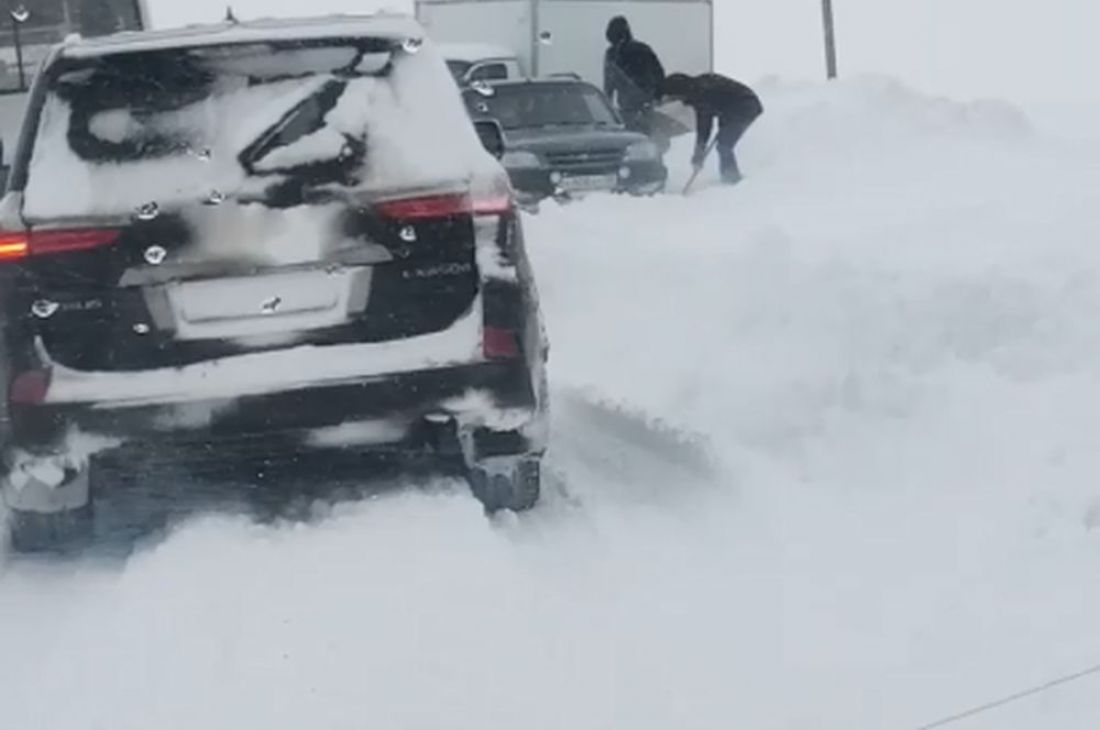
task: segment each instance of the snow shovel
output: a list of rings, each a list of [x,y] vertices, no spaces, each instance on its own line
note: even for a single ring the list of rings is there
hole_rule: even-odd
[[[685,106],[677,101],[659,105],[652,109],[649,118],[649,131],[651,136],[669,140],[694,131],[694,118],[690,116],[692,112]]]
[[[715,148],[718,142],[717,136],[710,142],[705,151],[699,166],[694,169],[692,174],[684,188],[683,195],[686,196],[690,194],[691,190],[707,159]]]

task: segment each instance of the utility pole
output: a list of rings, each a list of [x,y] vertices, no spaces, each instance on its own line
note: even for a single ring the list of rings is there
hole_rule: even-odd
[[[837,63],[833,12],[832,5],[832,0],[822,0],[822,6],[827,76],[828,80],[837,78]]]
[[[530,22],[531,26],[530,31],[530,47],[531,55],[529,72],[532,78],[537,78],[540,71],[540,0],[529,0],[530,4],[529,13]]]
[[[17,7],[9,11],[12,24],[13,39],[16,55],[16,61],[18,69],[19,85],[19,90],[23,91],[27,90],[27,83],[22,43],[21,32],[22,25],[30,18],[30,13],[22,3]]]

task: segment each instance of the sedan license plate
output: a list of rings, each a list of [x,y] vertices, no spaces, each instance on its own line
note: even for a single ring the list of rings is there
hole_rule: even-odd
[[[560,187],[567,192],[586,192],[610,190],[615,189],[617,182],[617,176],[610,174],[605,175],[588,175],[568,176],[563,178],[560,183]]]

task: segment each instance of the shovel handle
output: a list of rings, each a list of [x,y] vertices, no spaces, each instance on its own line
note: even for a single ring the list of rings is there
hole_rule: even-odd
[[[717,135],[708,145],[705,150],[704,154],[700,163],[694,170],[683,191],[684,196],[688,195],[702,169],[703,165],[710,154],[715,148],[718,142]]]

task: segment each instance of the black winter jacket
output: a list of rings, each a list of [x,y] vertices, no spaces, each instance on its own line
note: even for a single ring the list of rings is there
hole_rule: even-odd
[[[747,86],[735,80],[717,74],[707,73],[693,78],[684,102],[695,110],[697,118],[697,147],[704,147],[709,141],[716,118],[723,125],[741,125],[746,126],[763,113],[763,106],[755,92]]]
[[[657,56],[649,45],[634,39],[632,32],[626,20],[620,17],[612,20],[608,27],[607,36],[611,44],[605,53],[604,66],[604,91],[622,110],[633,111],[654,103],[659,99],[665,71]]]

